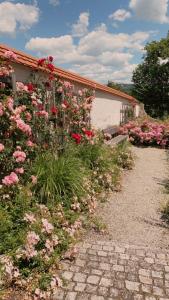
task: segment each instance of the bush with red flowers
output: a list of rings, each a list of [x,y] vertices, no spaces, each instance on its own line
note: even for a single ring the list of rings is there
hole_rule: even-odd
[[[15,290],[20,290],[37,300],[45,300],[50,299],[62,282],[57,274],[56,267],[60,257],[64,257],[64,252],[68,250],[66,254],[71,259],[76,252],[72,245],[83,222],[87,217],[89,213],[94,213],[96,206],[96,195],[103,190],[112,190],[119,181],[120,168],[118,158],[116,164],[114,158],[114,150],[103,145],[98,134],[92,130],[90,122],[90,113],[95,92],[83,89],[75,93],[72,83],[59,79],[55,73],[52,56],[40,59],[36,65],[45,73],[41,81],[37,81],[36,75],[27,83],[17,82],[15,96],[7,80],[14,71],[10,65],[10,60],[17,60],[16,54],[8,51],[0,62],[0,124],[1,128],[0,137],[0,275],[3,291],[8,293],[11,288],[11,297],[14,297]],[[120,158],[119,152],[115,156]]]

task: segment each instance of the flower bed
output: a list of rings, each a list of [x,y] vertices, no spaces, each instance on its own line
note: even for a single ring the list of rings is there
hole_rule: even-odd
[[[131,142],[136,145],[147,145],[145,146],[152,145],[150,146],[168,147],[169,145],[169,125],[161,122],[152,121],[149,120],[130,122],[122,126],[120,130],[121,134],[128,134],[130,142]]]
[[[83,225],[89,213],[94,213],[97,203],[97,194],[104,190],[110,191],[118,187],[121,168],[130,168],[132,164],[131,153],[125,145],[114,150],[104,145],[102,136],[90,127],[90,112],[94,95],[93,91],[80,90],[75,97],[72,83],[62,81],[53,75],[52,56],[37,63],[47,71],[42,82],[30,81],[25,84],[18,82],[16,95],[6,83],[0,82],[0,123],[1,129],[0,140],[0,266],[3,292],[10,289],[12,294],[16,290],[22,291],[35,299],[49,299],[62,282],[57,273],[57,264],[64,255],[69,259],[76,253],[73,244],[80,229]],[[18,60],[12,52],[7,52],[0,63],[0,81],[14,71],[10,65],[10,60]]]

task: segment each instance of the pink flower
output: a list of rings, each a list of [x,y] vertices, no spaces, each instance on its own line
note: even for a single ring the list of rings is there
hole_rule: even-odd
[[[32,118],[32,115],[28,112],[26,112],[25,115],[27,121],[30,122]]]
[[[2,179],[2,183],[7,186],[13,185],[18,183],[19,181],[19,179],[16,173],[12,172],[11,173],[11,174],[7,176],[4,177],[4,179]]]
[[[31,127],[22,120],[20,119],[16,119],[17,128],[19,129],[23,132],[28,135],[31,135],[32,132]]]
[[[34,231],[30,231],[29,233],[28,231],[27,238],[27,243],[32,246],[33,246],[37,245],[40,240],[39,235],[37,235]]]
[[[3,152],[5,147],[4,146],[4,145],[0,143],[0,152]]]
[[[34,147],[36,145],[30,140],[29,139],[26,143],[27,146],[30,147]]]
[[[52,237],[53,245],[56,246],[59,244],[59,239],[57,235],[52,235]]]
[[[38,116],[41,116],[46,118],[47,120],[48,118],[48,112],[44,110],[40,110],[42,111],[36,112],[37,117]]]
[[[17,174],[23,174],[24,173],[24,169],[22,168],[16,168],[15,171]]]
[[[37,182],[37,176],[32,175],[31,178],[33,184],[36,184]]]
[[[54,227],[50,222],[49,224],[48,220],[43,218],[42,221],[42,223],[43,227],[42,232],[45,232],[49,234],[52,233],[53,229],[54,231]]]
[[[10,111],[14,111],[13,110],[14,101],[12,97],[8,97],[7,100],[7,106]]]
[[[45,243],[45,247],[46,247],[48,252],[51,254],[54,250],[53,246],[53,242],[51,240],[47,239]]]
[[[36,220],[33,214],[31,213],[25,213],[24,220],[32,224],[32,223],[36,222]]]
[[[83,94],[82,90],[79,90],[78,93],[79,96],[83,96]]]
[[[26,156],[25,152],[17,150],[17,152],[16,150],[13,154],[13,156],[16,160],[16,162],[24,162],[26,158]]]
[[[0,89],[4,89],[6,85],[4,84],[6,83],[0,82]]]
[[[12,51],[9,50],[4,53],[4,57],[11,60],[17,60],[17,55]]]
[[[26,84],[25,86],[22,82],[16,82],[16,88],[18,92],[28,92],[28,88]]]
[[[3,116],[4,112],[4,109],[2,103],[0,103],[0,116]]]

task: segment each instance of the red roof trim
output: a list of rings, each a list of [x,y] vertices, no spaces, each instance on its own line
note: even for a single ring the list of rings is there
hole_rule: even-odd
[[[55,67],[55,73],[60,77],[73,82],[77,82],[84,85],[94,89],[114,95],[118,96],[133,103],[133,104],[138,102],[135,98],[127,94],[122,92],[115,89],[110,88],[99,83],[89,79],[81,76],[72,72],[67,71],[57,67]],[[25,53],[9,47],[5,45],[1,44],[0,45],[0,56],[4,56],[5,51],[9,50],[14,52],[17,56],[18,58],[17,63],[22,64],[28,67],[35,69],[44,69],[38,67],[37,64],[38,59],[30,55],[26,54]]]

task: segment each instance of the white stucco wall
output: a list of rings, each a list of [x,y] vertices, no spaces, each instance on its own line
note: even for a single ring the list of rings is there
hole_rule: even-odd
[[[123,106],[124,105],[128,105],[132,108],[131,103],[124,99],[115,95],[110,94],[106,92],[104,92],[97,90],[95,96],[96,96],[93,103],[93,107],[91,113],[91,120],[92,126],[93,126],[98,129],[104,129],[111,126],[115,125],[119,125],[121,121],[121,115],[120,111],[122,110]],[[29,81],[32,70],[24,65],[14,64],[15,73],[16,81],[28,82]],[[78,84],[74,83],[75,87],[75,91],[78,91],[80,89],[85,88],[85,86],[77,83]],[[139,115],[139,105],[136,105],[135,111],[136,117]],[[44,76],[44,73],[40,72],[37,75],[41,77]]]
[[[131,105],[129,102],[124,99],[120,97],[103,92],[99,91],[96,91],[96,97],[93,103],[93,106],[91,114],[91,121],[93,126],[99,129],[104,129],[111,126],[115,125],[119,125],[121,121],[121,116],[120,111],[122,110],[122,106],[125,105]]]
[[[135,116],[138,117],[139,117],[140,111],[140,106],[137,104],[135,108]]]
[[[17,64],[13,64],[14,69],[15,71],[15,75],[16,81],[26,82],[28,81],[32,71],[31,69],[23,65]]]

